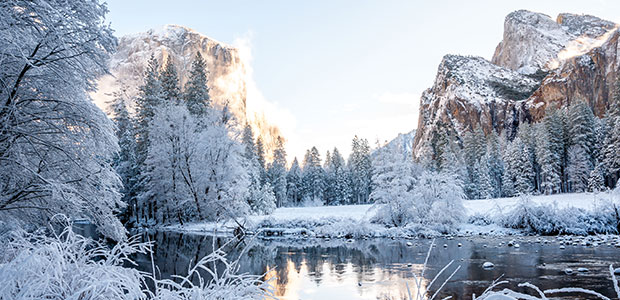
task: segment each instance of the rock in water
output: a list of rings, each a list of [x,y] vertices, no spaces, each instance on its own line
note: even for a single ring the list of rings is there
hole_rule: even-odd
[[[494,264],[490,262],[484,262],[483,264],[483,268],[488,269],[493,268],[494,266]]]

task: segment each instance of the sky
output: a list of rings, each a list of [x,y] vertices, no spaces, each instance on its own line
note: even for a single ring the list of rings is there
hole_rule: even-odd
[[[267,117],[281,128],[286,139],[289,161],[296,155],[301,161],[306,149],[316,146],[322,153],[337,147],[345,156],[349,154],[354,134],[367,139],[373,145],[384,142],[417,127],[419,100],[422,92],[433,84],[438,65],[445,54],[475,55],[490,59],[502,37],[504,18],[510,12],[521,9],[545,13],[555,19],[558,13],[564,12],[589,14],[620,23],[620,1],[613,0],[507,1],[391,1],[338,0],[312,1],[258,1],[120,0],[107,0],[109,10],[108,19],[118,36],[160,28],[167,24],[177,24],[189,27],[216,40],[241,47],[251,54],[252,85],[262,101],[253,102],[265,106]]]

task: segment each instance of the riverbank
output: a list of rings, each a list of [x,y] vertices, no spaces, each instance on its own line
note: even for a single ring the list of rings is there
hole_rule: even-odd
[[[518,223],[551,223],[549,224],[534,224],[544,228],[551,228],[544,234],[563,233],[570,234],[613,233],[613,227],[606,218],[596,221],[602,224],[584,224],[589,227],[579,228],[580,218],[596,218],[596,214],[609,214],[609,203],[613,203],[610,194],[573,193],[542,196],[534,196],[526,200],[517,197],[482,200],[468,200],[463,202],[466,212],[466,221],[459,224],[448,233],[452,235],[516,235],[528,232]],[[250,233],[257,233],[267,236],[300,236],[356,239],[360,238],[385,237],[413,238],[445,235],[446,233],[427,225],[413,224],[402,227],[387,227],[382,224],[372,222],[377,210],[374,205],[346,205],[344,206],[298,207],[277,208],[271,215],[261,216],[250,216],[240,221]],[[157,227],[161,230],[192,233],[230,233],[238,226],[234,221],[223,223],[212,222],[180,224]],[[529,201],[526,206],[531,209],[519,210],[524,205],[524,201]],[[556,219],[531,220],[542,216]],[[598,232],[596,226],[606,226]]]

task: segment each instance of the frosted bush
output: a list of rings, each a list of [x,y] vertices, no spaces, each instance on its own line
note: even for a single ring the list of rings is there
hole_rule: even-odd
[[[564,234],[586,235],[589,234],[613,234],[617,233],[620,220],[620,206],[612,199],[604,199],[599,200],[592,211],[572,207],[562,208],[558,208],[556,203],[549,205],[545,205],[537,204],[532,201],[531,196],[525,196],[521,197],[517,204],[510,210],[505,213],[501,214],[497,217],[497,223],[502,226],[510,228],[526,230],[531,233],[547,235]]]
[[[92,240],[75,234],[68,225],[60,234],[55,234],[49,237],[39,233],[35,234],[30,234],[23,231],[14,231],[4,238],[4,248],[0,270],[0,299],[4,300],[33,299],[78,299],[82,300],[109,299],[145,299],[146,295],[142,289],[143,277],[141,273],[134,269],[122,267],[124,263],[130,261],[128,255],[138,252],[145,253],[147,249],[147,245],[143,243],[138,243],[135,238],[124,242],[120,242],[111,249]]]
[[[188,299],[196,300],[205,299],[266,299],[273,298],[273,289],[267,282],[263,282],[260,275],[238,274],[239,268],[238,260],[229,261],[221,248],[206,256],[189,269],[187,276],[174,276],[173,280],[155,278],[155,266],[151,275],[126,266],[135,264],[129,257],[136,253],[149,254],[151,243],[138,242],[138,236],[118,243],[112,249],[106,245],[74,233],[70,225],[66,225],[60,233],[48,236],[40,232],[28,233],[22,230],[15,230],[0,237],[3,242],[0,246],[0,300],[45,299],[77,299],[81,300],[134,299]],[[207,273],[211,279],[203,278],[200,272]],[[153,290],[148,289],[146,282],[152,282]]]

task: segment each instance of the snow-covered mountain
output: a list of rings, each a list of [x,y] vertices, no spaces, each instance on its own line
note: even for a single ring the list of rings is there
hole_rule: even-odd
[[[207,64],[210,95],[215,105],[223,106],[227,102],[231,111],[242,125],[248,122],[252,125],[255,134],[263,137],[268,151],[274,147],[276,138],[280,135],[280,130],[268,121],[261,112],[250,112],[247,108],[247,95],[248,69],[239,49],[215,40],[186,27],[175,25],[167,25],[161,29],[123,36],[119,40],[117,51],[109,62],[110,74],[99,79],[99,89],[93,97],[98,105],[104,108],[112,93],[118,90],[121,84],[127,87],[128,96],[132,97],[138,94],[138,88],[142,83],[148,60],[152,54],[162,63],[172,58],[180,77],[181,85],[187,81],[186,75],[197,52],[201,53]],[[130,107],[134,104],[129,102]]]
[[[600,116],[605,112],[618,69],[618,25],[589,15],[560,14],[555,22],[548,15],[522,10],[508,14],[505,20],[503,40],[499,44],[491,61],[478,57],[468,57],[446,54],[439,66],[434,85],[423,93],[420,102],[420,114],[413,152],[416,158],[432,154],[433,140],[440,128],[450,131],[458,137],[465,131],[481,126],[485,133],[504,130],[514,131],[520,122],[539,120],[544,114],[545,108],[550,104],[568,105],[571,100],[578,98],[586,100],[593,108],[596,114]]]
[[[388,148],[392,148],[399,147],[402,152],[406,155],[412,155],[413,144],[415,137],[416,130],[415,129],[411,131],[406,133],[399,133],[397,137],[386,143],[383,147]]]

